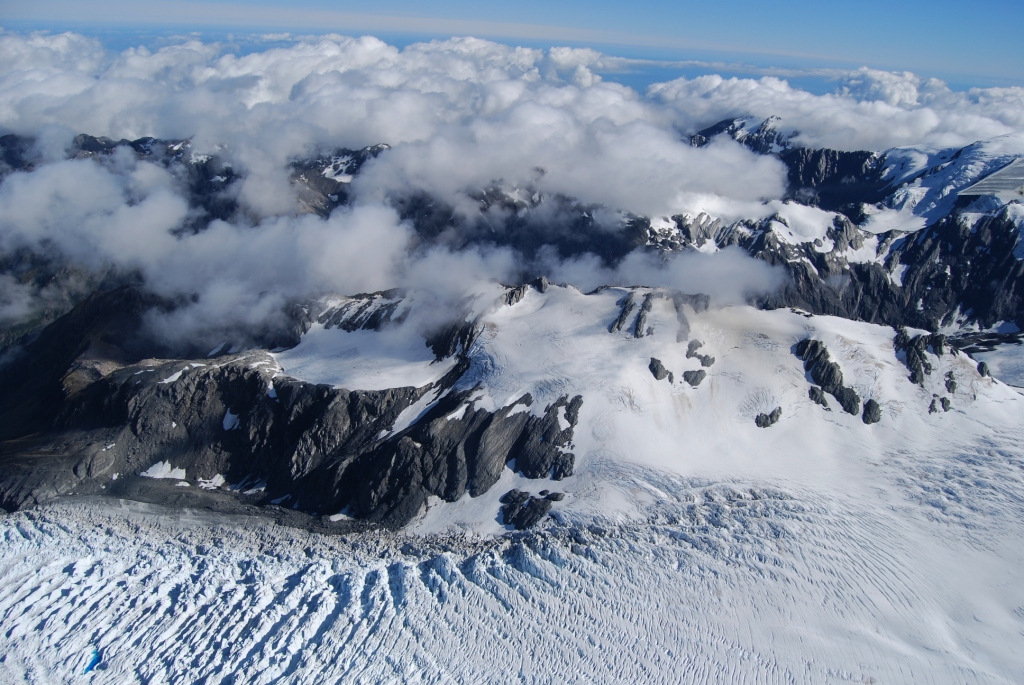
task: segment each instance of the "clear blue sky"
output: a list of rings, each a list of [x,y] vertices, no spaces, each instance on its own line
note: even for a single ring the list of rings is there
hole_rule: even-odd
[[[1024,46],[1019,27],[1021,0],[978,0],[969,4],[949,0],[909,1],[855,0],[839,3],[816,0],[693,2],[685,0],[636,0],[630,3],[605,0],[520,0],[513,2],[454,0],[426,3],[403,0],[215,0],[0,0],[0,24],[12,28],[39,27],[58,29],[113,27],[172,27],[176,29],[267,30],[429,37],[472,35],[534,45],[589,44],[615,54],[683,59],[733,59],[766,66],[867,66],[936,75],[961,84],[1024,84]]]

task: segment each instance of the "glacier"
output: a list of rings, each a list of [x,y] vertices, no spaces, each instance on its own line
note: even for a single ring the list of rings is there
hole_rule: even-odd
[[[680,319],[670,297],[652,298],[642,338],[633,325],[610,333],[626,288],[585,294],[568,285],[525,289],[518,301],[482,312],[482,334],[468,351],[473,403],[500,408],[530,390],[539,400],[529,412],[570,389],[585,395],[573,441],[576,472],[561,481],[524,478],[510,463],[488,492],[448,503],[436,497],[403,529],[325,534],[263,516],[218,513],[92,496],[74,497],[0,517],[0,618],[4,671],[25,682],[294,682],[831,682],[1012,683],[1024,669],[1024,589],[1017,580],[1024,557],[1024,398],[1013,388],[977,372],[974,361],[956,350],[926,351],[933,369],[921,385],[911,384],[888,327],[789,310],[761,311],[745,306],[685,309],[689,337],[713,360],[707,368],[679,338]],[[883,406],[881,421],[868,425],[827,398],[830,412],[807,397],[808,379],[792,345],[807,337],[824,341],[851,388]],[[350,358],[348,342],[390,333],[314,328],[297,348],[276,355],[277,373],[336,374]],[[567,493],[538,527],[518,533],[500,520],[498,497],[515,486],[531,492],[557,488]],[[369,373],[362,358],[349,380],[372,384],[393,365],[431,364],[400,353],[373,358],[381,373]],[[332,364],[309,365],[306,346],[338,353]],[[777,405],[783,409],[778,424],[760,429],[753,417]],[[650,357],[659,357],[678,378],[657,380],[648,367]],[[694,388],[679,376],[689,368],[706,368],[708,376]],[[928,402],[942,392],[951,410],[928,413]],[[391,328],[393,351],[406,334]]]

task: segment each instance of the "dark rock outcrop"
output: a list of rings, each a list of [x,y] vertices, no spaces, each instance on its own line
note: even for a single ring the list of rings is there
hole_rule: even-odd
[[[620,299],[618,303],[621,309],[619,314],[615,321],[609,326],[609,332],[618,332],[622,330],[630,314],[635,307],[634,294],[631,290],[624,297]]]
[[[758,123],[748,118],[732,118],[721,121],[694,134],[690,139],[691,146],[703,147],[716,135],[727,135],[758,154],[775,156],[786,165],[788,185],[787,197],[832,211],[863,203],[873,204],[881,201],[890,189],[890,181],[884,177],[885,160],[874,153],[865,151],[841,151],[829,149],[816,149],[796,146],[791,142],[796,133],[781,130],[783,123],[778,117],[770,117]]]
[[[427,335],[426,342],[434,354],[437,361],[452,357],[458,354],[467,352],[478,337],[481,331],[479,323],[475,320],[466,321],[464,316],[440,327]]]
[[[403,301],[407,294],[401,289],[392,289],[386,291],[359,294],[345,298],[341,303],[324,309],[317,314],[316,321],[328,329],[337,328],[350,332],[357,330],[380,330],[388,325],[401,323],[408,314],[408,305]]]
[[[514,305],[520,301],[526,294],[530,287],[527,283],[519,286],[511,288],[507,291],[503,297],[503,301],[505,305],[510,306]]]
[[[144,313],[159,304],[158,300],[133,288],[124,287],[108,293],[95,292],[71,311],[44,328],[41,333],[8,350],[5,363],[0,368],[0,386],[5,389],[0,395],[0,441],[18,438],[46,430],[57,415],[66,399],[109,371],[153,353],[154,345],[138,335]]]
[[[660,360],[652,357],[649,364],[649,369],[657,381],[660,381],[668,377],[670,384],[674,383],[674,377],[672,373],[665,368]]]
[[[653,306],[653,293],[646,293],[640,309],[635,323],[634,332],[634,338],[640,338],[653,333],[653,328],[647,325],[647,317]]]
[[[760,413],[755,418],[755,423],[758,427],[765,428],[772,426],[781,418],[782,411],[781,407],[777,407],[769,413]]]
[[[862,419],[865,424],[871,424],[879,422],[881,419],[881,407],[877,401],[873,399],[867,399],[864,403]]]
[[[991,375],[987,363],[982,361],[977,364],[977,370],[979,374],[983,377],[988,377]]]
[[[816,403],[828,410],[829,408],[827,400],[824,391],[819,387],[813,384],[809,389],[809,398]]]
[[[697,350],[704,345],[700,340],[692,340],[688,346],[686,356],[688,358],[694,358],[698,359],[702,366],[706,368],[712,366],[715,362],[715,358],[711,356],[698,353]]]
[[[470,390],[456,392],[452,388],[469,366],[465,357],[439,382],[420,388],[405,387],[378,391],[351,391],[282,377],[272,356],[261,351],[196,360],[142,360],[147,347],[132,348],[133,333],[149,302],[130,289],[89,300],[56,322],[22,350],[23,360],[0,367],[0,377],[19,397],[0,400],[0,505],[11,510],[72,494],[109,494],[169,503],[201,500],[141,475],[156,464],[165,464],[164,471],[182,469],[193,486],[223,478],[238,488],[218,493],[261,506],[276,504],[311,514],[331,514],[344,510],[357,518],[400,527],[418,513],[431,494],[452,502],[467,493],[477,496],[495,484],[507,462],[528,478],[563,479],[573,473],[572,439],[583,397],[560,396],[539,414],[521,410],[534,404],[531,395],[494,412],[474,407]],[[361,305],[343,316],[338,311],[324,314],[333,325],[374,326],[386,322]],[[421,417],[403,430],[393,430],[399,414],[424,397],[435,398]],[[370,295],[377,311],[391,311],[389,293]],[[461,350],[467,335],[451,335]]]
[[[702,369],[698,370],[694,370],[684,371],[682,374],[684,380],[693,387],[699,386],[706,376],[706,372]]]
[[[690,332],[690,324],[683,307],[688,304],[696,313],[700,313],[707,310],[709,303],[709,296],[701,293],[695,294],[689,294],[678,291],[672,291],[671,298],[675,309],[678,324],[677,335],[677,342],[682,342],[688,339]]]
[[[547,495],[539,498],[517,489],[513,489],[502,496],[499,500],[502,504],[501,511],[502,520],[507,525],[511,525],[517,530],[524,530],[537,524],[549,513],[553,502],[558,500]]]
[[[933,367],[927,355],[929,349],[937,356],[944,354],[946,347],[946,337],[940,334],[927,334],[910,337],[905,329],[899,329],[894,339],[894,348],[897,353],[897,357],[902,360],[904,364],[910,372],[909,379],[912,383],[923,386],[925,376],[931,374]]]
[[[889,189],[890,181],[884,178],[884,159],[872,152],[860,151],[849,152],[826,149],[792,148],[780,152],[778,157],[787,167],[788,195],[804,204],[817,206],[830,211],[842,210],[851,205],[862,203],[874,204],[884,199]]]
[[[726,224],[705,215],[673,217],[677,231],[665,231],[652,238],[653,244],[665,250],[700,248],[709,241],[719,247],[738,246],[753,256],[786,271],[787,284],[758,301],[765,308],[793,307],[815,314],[824,314],[894,326],[908,326],[934,331],[953,323],[974,323],[985,330],[1004,320],[1024,329],[1024,260],[1019,258],[1024,240],[1011,207],[991,208],[979,218],[973,197],[963,196],[941,211],[923,215],[928,224],[917,232],[888,231],[872,236],[858,227],[868,219],[864,207],[899,203],[889,172],[902,164],[871,152],[800,148],[771,135],[754,134],[754,123],[749,119],[728,119],[698,133],[690,141],[696,145],[706,144],[713,135],[728,135],[758,152],[775,156],[788,167],[788,199],[840,213],[824,240],[799,243],[781,239],[777,231],[787,223],[783,217]],[[931,166],[915,171],[913,176],[899,176],[901,184],[911,184],[958,162],[962,150],[939,154]],[[850,251],[863,249],[869,240],[874,242],[875,259],[852,258]],[[767,120],[756,130],[768,132]]]
[[[293,161],[291,165],[291,179],[297,188],[299,201],[308,211],[326,217],[336,208],[349,202],[350,198],[349,186],[352,179],[359,173],[363,166],[390,148],[387,144],[378,144],[355,150],[344,148],[320,151],[307,159]]]
[[[696,313],[701,313],[708,310],[710,302],[710,298],[707,294],[701,293],[690,294],[677,291],[672,291],[672,299],[677,310],[685,304],[691,306]]]
[[[946,389],[950,394],[954,394],[956,392],[958,385],[953,375],[953,371],[949,371],[946,375],[945,380],[945,385]]]
[[[825,346],[821,341],[810,339],[804,339],[794,346],[794,353],[803,360],[805,370],[809,376],[811,381],[821,387],[823,391],[833,395],[843,409],[848,413],[855,415],[860,413],[861,400],[854,390],[843,385],[843,376],[838,364],[832,361]]]

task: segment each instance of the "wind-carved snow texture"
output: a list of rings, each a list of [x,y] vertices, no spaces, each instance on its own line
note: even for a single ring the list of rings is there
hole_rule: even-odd
[[[926,455],[887,453],[871,469],[880,488],[829,492],[746,481],[708,482],[607,462],[601,476],[625,497],[649,503],[643,520],[566,516],[538,532],[487,541],[457,536],[318,535],[241,517],[212,517],[136,504],[78,500],[0,518],[0,639],[5,670],[33,681],[67,681],[79,676],[98,654],[91,682],[474,682],[499,680],[525,682],[1014,683],[1024,667],[1024,590],[1015,579],[1024,557],[1017,542],[1024,531],[1024,461],[1017,446],[1024,436],[1016,429]]]

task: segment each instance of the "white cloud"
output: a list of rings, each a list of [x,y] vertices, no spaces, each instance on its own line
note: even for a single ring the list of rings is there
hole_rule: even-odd
[[[552,281],[571,283],[586,292],[602,285],[644,285],[671,288],[691,293],[703,292],[711,296],[716,305],[744,303],[752,296],[774,290],[784,283],[784,275],[781,270],[759,260],[752,259],[738,247],[730,247],[711,254],[693,252],[677,254],[667,259],[657,254],[639,251],[632,253],[614,267],[604,265],[593,254],[560,261],[550,251],[541,259]]]
[[[901,146],[957,147],[1024,129],[1024,88],[993,88],[956,92],[937,79],[923,80],[913,74],[884,72],[863,68],[839,77],[840,87],[836,94],[817,95],[795,88],[780,78],[769,76],[759,79],[724,78],[717,74],[653,85],[647,92],[652,99],[674,109],[679,128],[692,130],[731,116],[750,115],[757,117],[780,116],[786,128],[800,132],[797,141],[808,146],[848,150],[881,150]]]
[[[654,217],[704,209],[723,217],[764,216],[784,192],[785,169],[776,159],[756,155],[726,138],[698,150],[686,144],[686,134],[730,115],[781,116],[803,143],[849,149],[881,149],[896,145],[958,145],[1024,128],[1024,88],[954,91],[934,79],[863,69],[843,76],[836,94],[819,96],[794,88],[781,78],[742,79],[708,76],[656,85],[645,94],[600,79],[593,71],[623,64],[594,50],[559,48],[543,51],[466,38],[418,44],[400,50],[372,37],[318,36],[243,56],[226,53],[224,46],[192,40],[153,51],[140,48],[113,55],[83,36],[0,33],[0,131],[38,136],[42,164],[33,173],[11,175],[0,184],[0,250],[28,244],[39,250],[58,249],[68,260],[91,269],[136,270],[158,294],[198,294],[193,304],[158,322],[165,334],[187,336],[200,321],[245,326],[268,320],[288,300],[330,290],[351,293],[403,285],[424,288],[441,304],[480,281],[513,279],[528,269],[544,268],[556,279],[596,285],[601,280],[660,283],[734,300],[775,285],[777,274],[737,253],[677,259],[664,266],[636,253],[613,270],[588,257],[528,265],[510,250],[425,248],[389,205],[388,198],[414,188],[430,192],[470,216],[479,210],[468,193],[494,181],[575,197],[585,203]],[[200,234],[176,234],[189,213],[179,178],[126,152],[104,161],[55,161],[76,132],[120,138],[193,138],[194,151],[217,151],[243,178],[230,187],[245,211],[233,223],[215,222]],[[355,205],[324,218],[296,215],[298,207],[286,163],[317,148],[358,147],[386,141],[393,148],[367,165],[353,184]],[[8,313],[26,310],[23,288],[2,303]]]

